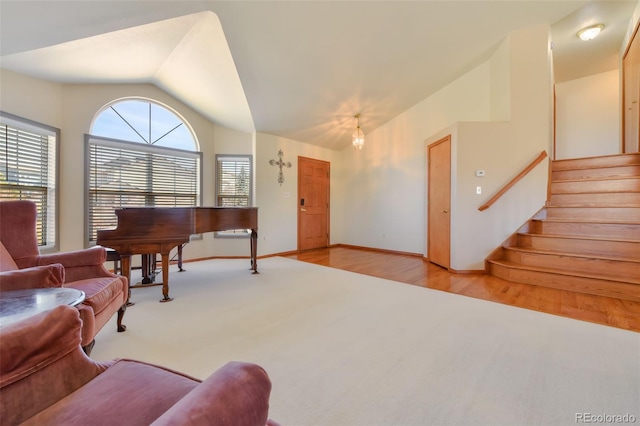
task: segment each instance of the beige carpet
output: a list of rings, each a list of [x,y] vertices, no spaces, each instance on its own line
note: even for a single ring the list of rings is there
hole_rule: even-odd
[[[125,313],[126,333],[115,333],[115,320],[99,333],[92,356],[100,361],[122,356],[156,363],[204,378],[229,360],[251,361],[264,366],[273,381],[270,416],[284,425],[575,425],[586,419],[616,420],[613,416],[632,416],[640,423],[640,334],[493,303],[277,257],[259,260],[260,275],[251,275],[247,260],[212,260],[185,264],[187,272],[172,272],[170,294],[175,301],[160,304],[161,288],[133,289],[134,306]]]

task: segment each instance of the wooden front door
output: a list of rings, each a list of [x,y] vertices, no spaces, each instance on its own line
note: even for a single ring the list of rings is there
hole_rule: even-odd
[[[428,189],[427,199],[428,205],[428,260],[449,270],[450,264],[450,212],[451,190],[451,137],[447,136],[427,147]]]
[[[298,157],[298,250],[305,250],[329,246],[329,183],[330,163],[323,161],[302,157]]]
[[[627,50],[623,57],[623,128],[624,141],[623,152],[628,153],[640,151],[640,35],[638,35],[640,23],[636,28]]]

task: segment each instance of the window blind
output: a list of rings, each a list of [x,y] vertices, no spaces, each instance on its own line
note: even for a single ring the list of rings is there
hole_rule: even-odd
[[[88,175],[88,233],[90,242],[95,242],[98,229],[113,229],[118,225],[114,210],[119,208],[148,206],[159,207],[189,207],[198,205],[200,197],[200,179],[201,153],[128,142],[100,138],[88,135],[87,150]]]
[[[252,184],[251,161],[251,156],[216,155],[216,162],[217,169],[216,178],[216,205],[219,207],[247,207],[251,205],[251,190]],[[216,236],[241,236],[245,237],[249,235],[247,229],[218,232],[215,233]]]
[[[217,156],[217,205],[221,207],[246,207],[250,205],[251,166],[249,157],[237,157]]]
[[[0,199],[7,200],[30,200],[36,204],[37,212],[36,233],[39,247],[53,247],[55,243],[55,223],[56,151],[57,131],[46,126],[9,116],[2,114],[0,120]]]

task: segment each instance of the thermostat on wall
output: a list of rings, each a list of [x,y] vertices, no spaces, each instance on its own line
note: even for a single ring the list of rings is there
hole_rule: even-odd
[[[476,172],[475,173],[477,177],[484,177],[485,175],[485,171],[483,170],[476,170]]]

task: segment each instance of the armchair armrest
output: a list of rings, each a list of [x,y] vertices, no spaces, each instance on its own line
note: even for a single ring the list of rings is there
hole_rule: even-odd
[[[64,305],[0,328],[0,410],[0,416],[3,424],[19,424],[67,396],[107,369],[109,364],[97,363],[87,357],[80,347],[80,334],[81,322],[78,311],[74,308]]]
[[[177,425],[186,426],[208,424],[214,424],[220,426],[264,426],[267,422],[271,384],[270,380],[266,372],[259,366],[254,364],[237,362],[230,362],[216,371],[203,382],[186,395],[166,412],[152,423],[153,426]]]
[[[54,263],[59,263],[63,265],[65,269],[67,283],[88,278],[100,277],[115,276],[105,268],[104,264],[106,261],[106,249],[100,246],[96,246],[91,248],[67,252],[51,254],[39,255],[37,265],[46,265]]]
[[[37,288],[60,287],[63,285],[65,278],[65,269],[60,263],[43,266],[38,266],[29,268],[0,272],[0,291],[25,289],[30,288]]]
[[[45,265],[55,263],[60,263],[66,268],[102,265],[106,262],[106,250],[102,247],[96,246],[86,249],[66,252],[40,255],[38,263],[40,265]]]

